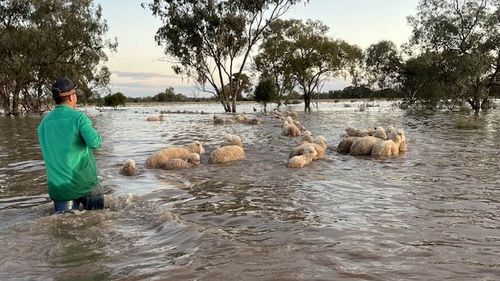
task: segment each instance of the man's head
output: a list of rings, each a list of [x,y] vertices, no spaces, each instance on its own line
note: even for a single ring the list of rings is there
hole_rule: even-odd
[[[76,107],[77,97],[80,93],[80,91],[74,83],[68,78],[60,78],[55,81],[52,86],[52,93],[54,100],[56,104],[68,104],[74,108]]]

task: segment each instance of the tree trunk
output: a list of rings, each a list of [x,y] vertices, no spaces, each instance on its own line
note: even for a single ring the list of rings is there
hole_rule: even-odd
[[[8,92],[3,90],[0,90],[0,98],[2,101],[2,106],[5,115],[10,115],[10,96]]]
[[[232,111],[230,112],[235,113],[236,113],[236,94],[233,98],[232,103]]]
[[[226,112],[230,112],[230,108],[229,104],[227,104],[224,100],[220,100],[221,104],[223,105],[225,113]]]
[[[471,107],[474,111],[474,113],[476,116],[479,115],[479,112],[481,108],[480,105],[480,100],[476,97],[475,97],[471,99],[467,99],[467,101],[471,106]]]
[[[16,90],[16,92],[14,92],[12,104],[11,114],[17,116],[18,116],[20,112],[19,111],[19,107],[20,103],[19,102],[19,90]]]
[[[310,104],[311,100],[311,94],[309,93],[304,93],[304,111],[307,112],[311,112]]]

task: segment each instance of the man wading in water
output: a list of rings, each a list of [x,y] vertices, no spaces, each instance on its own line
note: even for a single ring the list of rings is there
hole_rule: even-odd
[[[98,182],[96,163],[92,150],[101,147],[101,136],[92,126],[92,122],[85,113],[76,110],[77,104],[77,96],[81,92],[69,78],[62,78],[56,80],[52,86],[52,94],[57,107],[44,117],[38,128],[38,137],[46,169],[49,196],[53,200],[55,213],[64,213],[73,209],[79,209],[81,203],[85,210],[102,209],[104,205],[104,196]]]

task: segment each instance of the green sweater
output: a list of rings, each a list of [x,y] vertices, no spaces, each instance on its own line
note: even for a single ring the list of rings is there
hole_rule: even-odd
[[[67,201],[79,198],[91,192],[93,188],[97,186],[98,182],[96,163],[92,150],[100,147],[101,143],[101,137],[97,131],[92,127],[92,123],[85,113],[77,111],[70,107],[65,105],[57,105],[54,110],[44,117],[38,128],[38,137],[41,148],[43,158],[45,162],[48,184],[48,192],[51,199],[57,201]]]

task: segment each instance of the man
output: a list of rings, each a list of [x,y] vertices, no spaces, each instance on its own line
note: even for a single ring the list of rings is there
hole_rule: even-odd
[[[52,95],[56,105],[55,109],[45,116],[38,127],[38,136],[43,158],[45,162],[48,184],[48,193],[54,204],[55,213],[62,213],[79,208],[81,203],[86,210],[97,209],[102,209],[104,204],[104,197],[98,183],[96,164],[92,150],[101,147],[101,135],[92,127],[92,123],[85,113],[76,110],[77,104],[77,95],[81,92],[69,78],[62,78],[56,80],[52,86]]]

